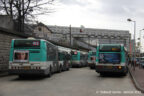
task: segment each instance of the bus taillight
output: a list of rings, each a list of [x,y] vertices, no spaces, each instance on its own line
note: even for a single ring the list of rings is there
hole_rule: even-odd
[[[95,60],[95,57],[91,57],[91,60]]]
[[[117,66],[118,69],[122,69],[122,67],[121,66]]]

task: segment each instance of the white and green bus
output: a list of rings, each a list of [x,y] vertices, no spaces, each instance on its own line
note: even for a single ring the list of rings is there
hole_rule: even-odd
[[[19,75],[20,77],[30,75],[39,75],[50,76],[53,74],[51,73],[60,72],[63,70],[68,70],[69,68],[69,67],[66,63],[65,57],[67,57],[67,50],[65,53],[64,49],[62,52],[60,48],[60,47],[57,46],[53,44],[48,41],[41,39],[13,39],[11,43],[10,55],[9,60],[9,73],[12,74]]]
[[[96,72],[97,72],[101,74],[102,75],[104,75],[106,73],[119,73],[123,75],[126,75],[128,71],[127,66],[127,52],[123,44],[100,44],[97,46],[96,59],[96,68],[95,66]]]
[[[87,57],[87,52],[76,50],[72,50],[71,53],[71,61],[72,67],[83,67],[87,66],[87,61],[88,55]]]
[[[59,64],[61,64],[63,66],[62,69],[63,67],[62,71],[65,71],[70,69],[71,65],[70,61],[71,59],[71,49],[69,48],[64,47],[60,46],[58,46],[58,60]]]

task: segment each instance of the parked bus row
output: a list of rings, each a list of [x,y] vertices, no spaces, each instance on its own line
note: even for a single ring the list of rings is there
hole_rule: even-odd
[[[88,66],[92,69],[96,69],[95,70],[102,75],[106,73],[122,73],[120,74],[126,75],[128,71],[127,68],[127,62],[128,64],[127,57],[127,51],[124,46],[123,44],[99,44],[96,49],[96,51],[89,51],[88,53],[83,51],[76,50],[69,48],[58,46],[48,41],[41,39],[13,39],[11,43],[10,55],[9,60],[9,73],[18,75],[21,77],[25,75],[41,75],[48,76],[50,77],[53,73],[58,72],[65,71],[70,69],[70,67],[81,67]]]
[[[83,67],[87,66],[87,59],[88,57],[87,52],[80,51],[76,50],[72,50],[71,53],[71,61],[72,67]]]
[[[87,64],[87,53],[82,51],[75,50],[68,48],[60,46],[55,45],[51,43],[48,41],[41,39],[13,39],[11,43],[10,55],[9,60],[9,73],[12,74],[18,75],[21,77],[27,75],[38,75],[51,76],[53,73],[58,72],[69,70],[70,67],[75,65],[81,67],[86,66]]]

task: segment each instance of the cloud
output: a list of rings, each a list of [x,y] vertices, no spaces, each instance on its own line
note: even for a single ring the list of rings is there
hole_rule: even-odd
[[[66,5],[74,5],[85,6],[89,3],[87,2],[88,0],[87,1],[83,0],[60,0],[58,1]]]
[[[131,19],[136,21],[136,37],[140,36],[139,35],[139,30],[143,29],[144,27],[144,21],[143,16],[144,18],[144,8],[143,3],[144,5],[144,0],[57,0],[59,4],[56,7],[56,12],[53,13],[46,17],[42,16],[40,17],[39,15],[39,20],[44,23],[50,25],[51,25],[69,26],[70,25],[80,27],[78,26],[83,25],[87,28],[94,28],[109,29],[126,30],[130,30],[130,33],[134,34],[133,33],[133,23],[131,22],[127,22],[127,18],[131,18]]]
[[[136,21],[137,21],[137,26],[139,31],[139,28],[143,27],[144,23],[143,25],[144,19],[143,21],[144,12],[144,8],[143,3],[144,5],[144,0],[58,0],[59,4],[59,5],[56,10],[57,10],[56,12],[51,14],[42,21],[48,22],[48,24],[61,25],[67,25],[71,24],[74,26],[78,26],[83,25],[87,27],[103,28],[120,29],[132,30],[132,23],[128,23],[126,18],[130,18]],[[43,19],[42,17],[41,21]]]
[[[130,16],[135,16],[137,15],[138,17],[142,17],[144,16],[144,12],[143,10],[144,8],[143,3],[144,5],[144,0],[59,0],[59,3],[60,1],[63,5],[68,6],[74,6],[76,5],[81,7],[85,9],[86,11],[87,9],[87,12],[103,14],[111,16],[125,16],[123,17]]]

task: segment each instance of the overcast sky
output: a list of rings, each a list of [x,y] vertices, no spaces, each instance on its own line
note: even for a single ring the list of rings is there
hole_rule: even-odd
[[[137,29],[136,34],[137,32],[137,39],[139,35],[139,30],[143,29],[144,27],[144,0],[56,0],[54,7],[55,12],[45,16],[40,16],[39,15],[38,20],[44,23],[45,24],[50,25],[69,26],[70,24],[72,25],[70,26],[79,27],[82,25],[86,28],[93,28],[108,29],[125,30],[129,30],[132,34],[133,36],[133,22],[127,22],[127,18],[131,18],[131,19],[136,21]],[[143,34],[144,36],[144,31]]]

